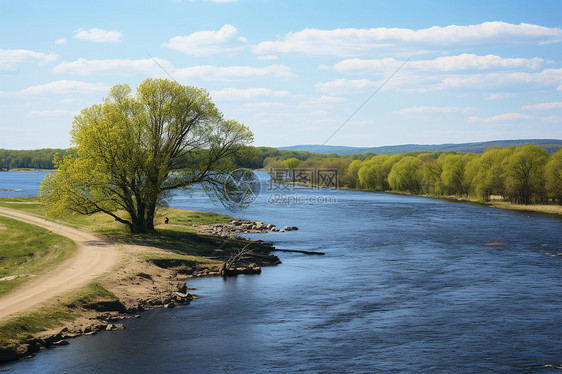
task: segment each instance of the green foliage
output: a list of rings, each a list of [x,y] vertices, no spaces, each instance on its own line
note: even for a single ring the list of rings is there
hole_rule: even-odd
[[[343,183],[345,185],[349,187],[350,188],[356,188],[360,187],[359,172],[362,166],[363,163],[364,162],[358,159],[354,159],[356,160],[352,161],[347,170],[345,175],[345,179]]]
[[[403,191],[407,191],[411,193],[418,193],[421,188],[421,178],[418,170],[422,166],[422,161],[416,157],[406,156],[396,163],[393,166],[388,176],[388,182],[392,190]]]
[[[69,239],[62,237],[42,228],[0,216],[0,278],[28,274],[37,275],[68,258],[76,249],[76,244]],[[32,277],[21,277],[10,280],[0,282],[0,295],[8,292]]]
[[[562,149],[560,149],[550,157],[550,159],[546,165],[545,169],[546,189],[549,197],[554,200],[558,201],[559,204],[562,205]]]
[[[438,162],[442,170],[440,179],[445,193],[448,195],[465,196],[469,196],[470,184],[467,177],[466,167],[473,157],[473,154],[443,154],[439,157]]]
[[[195,184],[203,184],[208,192],[220,198],[227,172],[235,168],[234,159],[247,151],[245,145],[253,141],[253,135],[247,127],[232,120],[225,120],[204,90],[161,79],[147,79],[138,87],[135,96],[128,85],[115,85],[102,104],[94,105],[83,110],[74,120],[71,138],[75,147],[63,157],[55,157],[57,172],[48,176],[42,184],[41,193],[50,208],[49,212],[57,217],[72,213],[87,215],[102,212],[127,225],[131,232],[144,232],[153,230],[157,206],[164,204],[166,198],[174,189],[188,189]]]
[[[544,148],[533,144],[528,144],[520,147],[490,148],[481,154],[449,152],[413,152],[391,155],[356,155],[345,157],[320,157],[314,156],[299,164],[299,166],[316,169],[335,168],[339,170],[340,186],[377,191],[398,191],[442,196],[442,195],[477,198],[487,202],[493,196],[499,196],[512,202],[525,204],[538,203],[557,202],[562,205],[562,149],[550,156]],[[269,162],[270,167],[283,167],[283,162],[272,158]]]
[[[53,160],[56,153],[61,155],[65,153],[65,150],[61,149],[49,149],[27,150],[10,150],[0,149],[0,170],[21,169],[53,169],[54,167]]]
[[[284,168],[291,169],[297,168],[301,162],[302,161],[298,159],[293,157],[283,161],[283,164]]]
[[[512,154],[505,158],[502,163],[506,174],[506,192],[510,201],[525,204],[529,204],[533,202],[541,202],[545,200],[544,182],[544,168],[548,159],[548,153],[542,148],[533,144],[529,144],[524,146],[516,148]]]

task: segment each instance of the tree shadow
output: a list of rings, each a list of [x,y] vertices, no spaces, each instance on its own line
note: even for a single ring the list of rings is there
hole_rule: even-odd
[[[215,255],[218,249],[225,253],[231,253],[234,249],[242,247],[248,243],[248,240],[237,238],[230,238],[207,235],[203,235],[191,232],[163,229],[158,229],[152,232],[143,234],[130,234],[116,233],[108,234],[108,237],[119,243],[124,244],[147,246],[168,250],[187,255],[192,255],[209,257]]]

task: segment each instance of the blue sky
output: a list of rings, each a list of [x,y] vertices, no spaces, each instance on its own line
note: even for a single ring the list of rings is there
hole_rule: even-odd
[[[86,2],[1,0],[0,11],[0,149],[68,148],[73,116],[83,108],[101,102],[113,84],[129,83],[134,89],[146,77],[172,77],[181,83],[206,88],[226,117],[247,124],[255,134],[255,145],[278,146],[301,144],[324,144],[356,146],[376,146],[411,143],[432,144],[507,139],[562,138],[562,1],[397,1],[227,0],[107,1]],[[340,126],[386,81],[384,85],[344,126]]]

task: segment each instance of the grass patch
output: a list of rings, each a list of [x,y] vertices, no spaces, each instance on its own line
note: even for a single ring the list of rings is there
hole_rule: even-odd
[[[25,198],[0,198],[0,206],[3,207],[19,210],[28,212],[43,216],[45,216],[45,210],[44,205],[40,203],[39,197],[27,197]]]
[[[55,234],[45,229],[36,226],[0,216],[0,278],[29,274],[37,275],[70,257],[77,250],[74,242],[67,238]],[[7,293],[31,278],[32,277],[23,277],[10,280],[0,281],[0,295]]]
[[[87,229],[105,236],[119,243],[154,247],[171,251],[176,255],[185,255],[199,257],[213,255],[214,251],[219,248],[227,252],[231,250],[245,245],[246,241],[234,240],[228,240],[208,235],[200,235],[195,232],[195,225],[200,224],[206,225],[228,223],[232,217],[215,213],[209,213],[183,209],[161,208],[155,220],[155,231],[144,234],[131,234],[126,226],[117,222],[107,214],[99,213],[88,216],[70,215],[59,220],[65,224],[80,229]],[[29,198],[0,199],[0,206],[26,211],[49,219],[44,206],[39,198]],[[164,224],[165,217],[169,218],[169,224]],[[212,260],[206,260],[207,264]]]
[[[169,256],[181,255],[195,256],[203,262],[210,263],[208,259],[204,262],[201,256],[209,256],[213,254],[214,250],[219,248],[226,250],[241,244],[236,240],[226,241],[222,238],[206,235],[200,235],[195,232],[194,224],[216,224],[229,222],[233,218],[222,214],[199,212],[190,210],[166,208],[161,210],[155,220],[155,231],[144,234],[131,234],[125,226],[116,222],[110,217],[106,215],[95,215],[88,217],[75,217],[73,222],[91,228],[95,231],[106,236],[119,243],[154,247],[175,252]],[[164,224],[164,217],[169,217],[169,224]]]
[[[528,205],[518,204],[502,201],[498,201],[492,200],[485,205],[503,209],[520,211],[531,212],[544,213],[562,215],[562,205],[534,205],[536,204]]]
[[[179,226],[185,228],[192,227],[193,224],[213,224],[228,223],[232,218],[232,217],[220,214],[200,212],[191,210],[167,208],[161,211],[158,218],[163,222],[163,217],[168,217],[170,221],[170,226]]]
[[[144,254],[139,257],[148,261],[157,260],[176,260],[180,261],[191,262],[194,264],[204,264],[221,263],[222,261],[210,259],[206,257],[198,256],[187,255],[175,254]]]
[[[80,315],[73,307],[86,307],[94,302],[105,301],[116,301],[117,299],[113,294],[97,284],[93,283],[81,289],[65,295],[59,301],[44,305],[33,312],[16,317],[4,322],[0,323],[0,348],[11,347],[23,343],[32,337],[34,334],[63,325],[66,322],[74,320]]]

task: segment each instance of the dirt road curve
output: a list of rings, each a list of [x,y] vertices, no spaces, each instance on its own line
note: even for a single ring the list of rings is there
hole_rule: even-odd
[[[62,236],[68,237],[77,244],[77,252],[70,258],[41,276],[36,277],[10,293],[0,297],[0,321],[13,315],[38,305],[52,298],[84,285],[103,273],[108,271],[119,262],[120,254],[115,246],[102,240],[98,236],[45,220],[29,213],[6,208],[0,207],[0,215],[42,227]]]

